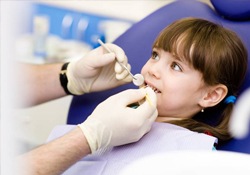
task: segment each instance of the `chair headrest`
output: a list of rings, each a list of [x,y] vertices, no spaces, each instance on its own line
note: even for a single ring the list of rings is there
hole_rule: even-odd
[[[221,16],[230,20],[238,20],[242,21],[246,20],[250,20],[250,0],[211,0],[211,2],[213,5],[215,9]]]

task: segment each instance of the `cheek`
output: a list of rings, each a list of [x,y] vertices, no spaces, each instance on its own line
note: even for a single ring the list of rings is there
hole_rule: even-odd
[[[165,115],[166,111],[168,111],[169,105],[168,99],[165,98],[162,94],[158,94],[157,97],[157,107],[159,115]]]
[[[141,72],[142,73],[140,74],[145,75],[148,70],[148,68],[147,63],[142,67]]]
[[[152,65],[152,59],[149,59],[144,65],[141,70],[141,74],[144,75],[148,72],[149,72],[150,68]]]

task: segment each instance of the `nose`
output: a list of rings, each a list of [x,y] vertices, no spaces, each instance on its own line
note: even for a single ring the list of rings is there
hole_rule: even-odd
[[[149,66],[148,74],[152,77],[157,78],[155,79],[159,79],[161,76],[161,66],[160,62],[161,61],[157,62]]]

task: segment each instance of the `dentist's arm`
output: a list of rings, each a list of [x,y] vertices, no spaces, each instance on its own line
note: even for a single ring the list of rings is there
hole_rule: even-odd
[[[66,95],[66,94],[60,84],[59,75],[61,68],[63,64],[61,63],[57,63],[59,64],[46,64],[42,65],[26,64],[22,64],[18,65],[19,73],[17,73],[16,83],[17,83],[15,90],[15,93],[19,98],[21,106],[30,106],[39,104],[48,101],[62,97]]]
[[[38,175],[38,174],[55,175],[60,174],[83,157],[102,148],[110,146],[117,146],[138,141],[142,136],[150,130],[152,124],[155,120],[158,113],[156,109],[156,95],[149,87],[148,89],[126,90],[109,98],[100,104],[96,108],[86,121],[79,125],[78,127],[67,134],[20,157],[21,162],[27,161],[28,167],[23,168],[22,171],[26,170],[25,174]],[[145,101],[136,109],[126,107],[130,104],[140,101],[145,98],[146,92],[151,100],[152,104]]]
[[[79,127],[78,127],[73,130],[67,134],[51,142],[41,146],[25,154],[18,157],[16,164],[18,165],[18,170],[21,175],[59,175],[76,162],[91,152],[90,148],[86,139],[84,135]]]
[[[103,47],[100,47],[93,50],[80,59],[72,61],[69,63],[65,71],[68,83],[65,86],[70,93],[76,95],[80,95],[91,92],[104,90],[112,88],[132,81],[131,77],[126,70],[124,70],[116,61],[116,57],[119,62],[125,65],[130,69],[130,65],[128,63],[127,58],[124,52],[121,48],[116,45],[112,44],[106,44],[113,53],[107,53]],[[17,91],[16,93],[22,101],[22,104],[26,106],[34,105],[49,101],[67,95],[61,85],[59,77],[63,63],[57,64],[49,64],[41,65],[21,64],[18,71],[16,80],[17,84],[15,90]]]

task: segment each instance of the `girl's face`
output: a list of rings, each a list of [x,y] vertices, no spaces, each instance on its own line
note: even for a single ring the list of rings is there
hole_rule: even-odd
[[[202,109],[198,102],[202,99],[202,97],[205,92],[205,85],[202,79],[202,75],[199,71],[195,70],[186,62],[181,59],[176,57],[170,53],[165,51],[162,49],[154,49],[151,58],[147,62],[142,69],[141,72],[145,79],[145,85],[149,86],[156,92],[157,96],[157,107],[159,115],[157,121],[165,121],[169,119],[173,119],[190,118],[196,113]]]

